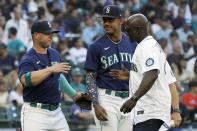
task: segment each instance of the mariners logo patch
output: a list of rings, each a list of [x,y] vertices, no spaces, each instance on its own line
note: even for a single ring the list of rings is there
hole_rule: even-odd
[[[152,58],[148,58],[146,61],[146,66],[148,67],[153,65],[154,64],[154,60]]]

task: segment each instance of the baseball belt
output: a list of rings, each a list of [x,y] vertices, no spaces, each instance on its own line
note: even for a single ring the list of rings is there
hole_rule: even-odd
[[[47,110],[52,111],[56,110],[59,106],[59,104],[44,104],[40,103],[42,104],[38,103],[31,102],[29,105],[32,107],[37,107],[42,109],[46,109]]]
[[[125,98],[129,97],[129,91],[115,91],[115,96],[123,98]],[[111,95],[112,94],[112,90],[106,89],[105,94]]]

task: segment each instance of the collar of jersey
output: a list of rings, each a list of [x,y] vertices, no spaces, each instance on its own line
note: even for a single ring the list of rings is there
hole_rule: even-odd
[[[154,39],[153,38],[152,36],[148,36],[144,38],[139,44],[145,43],[143,42],[150,39]]]
[[[120,41],[119,42],[115,42],[109,38],[107,34],[106,35],[107,37],[112,43],[117,44],[121,43],[123,37],[123,33],[122,32],[122,36]]]

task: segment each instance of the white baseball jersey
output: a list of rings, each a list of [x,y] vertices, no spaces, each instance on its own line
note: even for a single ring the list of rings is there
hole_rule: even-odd
[[[164,121],[165,123],[169,123],[170,119],[171,100],[171,96],[169,86],[169,84],[177,80],[171,75],[170,74],[171,69],[167,61],[166,62],[166,57],[163,51],[157,41],[151,36],[147,36],[146,38],[139,43],[137,47],[133,56],[132,61],[130,75],[130,89],[131,95],[136,92],[143,78],[143,74],[148,71],[155,69],[159,69],[159,73],[158,77],[149,91],[143,96],[139,99],[135,107],[134,112],[135,112],[134,121],[135,124],[151,119],[160,119]],[[170,76],[169,78],[167,77]]]

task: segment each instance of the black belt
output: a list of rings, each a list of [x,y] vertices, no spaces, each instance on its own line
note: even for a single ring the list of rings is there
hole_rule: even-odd
[[[59,104],[41,104],[40,107],[41,109],[45,109],[51,111],[52,111],[56,110],[59,106]],[[30,104],[31,107],[38,107],[38,103],[32,102]]]

